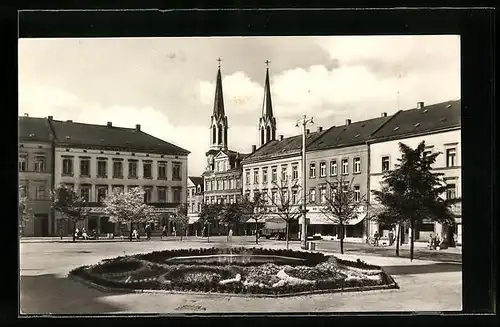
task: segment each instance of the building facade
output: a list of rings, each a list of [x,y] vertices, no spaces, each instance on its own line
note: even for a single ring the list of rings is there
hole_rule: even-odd
[[[27,206],[30,212],[31,217],[23,228],[23,236],[50,236],[53,226],[51,203],[49,192],[53,187],[53,136],[51,133],[46,119],[40,118],[25,117],[19,117],[18,124],[19,130],[18,161],[20,196],[27,196]]]
[[[200,217],[199,216],[203,202],[204,187],[203,178],[202,176],[189,176],[187,186],[187,212],[189,219],[189,227],[188,231],[189,235],[201,235],[201,231],[202,227],[198,222]]]
[[[425,141],[427,153],[439,153],[432,168],[436,172],[443,173],[444,180],[448,187],[447,193],[442,196],[449,198],[461,198],[461,100],[435,104],[426,106],[421,102],[417,103],[417,108],[399,112],[385,126],[375,133],[370,143],[370,189],[380,189],[384,171],[394,169],[401,155],[399,148],[400,141],[414,149],[420,142]],[[430,233],[435,232],[443,237],[445,233],[449,237],[456,237],[457,244],[461,244],[462,227],[461,222],[461,206],[457,205],[452,208],[456,216],[456,225],[453,230],[439,224],[428,221],[415,229],[415,241],[428,241]],[[378,230],[382,234],[388,234],[390,226],[381,226],[374,222],[370,222],[370,229],[371,234]],[[403,234],[404,242],[408,241],[412,231],[406,226]],[[370,201],[375,206],[375,200],[371,194]]]

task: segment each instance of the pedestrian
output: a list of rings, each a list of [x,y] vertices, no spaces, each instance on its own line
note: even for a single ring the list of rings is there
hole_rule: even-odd
[[[176,229],[174,225],[173,227],[173,234],[175,238],[176,236]]]
[[[389,233],[389,246],[392,246],[394,241],[394,234],[392,229]]]
[[[228,239],[230,243],[232,240],[233,231],[234,230],[230,229],[228,235]]]
[[[203,226],[202,231],[202,235],[200,236],[205,237],[205,228],[207,227]]]
[[[373,245],[378,246],[379,246],[379,238],[380,236],[378,231],[375,231],[374,236],[375,244]]]
[[[162,229],[161,238],[162,239],[164,238],[162,237],[167,237],[167,229],[166,225],[163,225]]]
[[[145,228],[146,236],[148,240],[150,240],[151,232],[151,227],[149,223],[148,223]]]

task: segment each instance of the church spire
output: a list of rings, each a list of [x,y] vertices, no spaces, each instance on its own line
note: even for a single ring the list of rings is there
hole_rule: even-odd
[[[210,132],[210,150],[227,150],[227,133],[228,125],[227,118],[225,114],[224,106],[223,93],[221,72],[220,67],[220,63],[223,59],[218,58],[218,68],[216,80],[215,96],[214,99],[213,113],[211,117]]]
[[[270,61],[266,59],[266,73],[264,91],[264,97],[263,101],[262,114],[259,120],[259,124],[260,146],[261,146],[272,140],[275,140],[276,136],[276,120],[273,115],[271,95],[270,81],[269,74],[269,65]]]

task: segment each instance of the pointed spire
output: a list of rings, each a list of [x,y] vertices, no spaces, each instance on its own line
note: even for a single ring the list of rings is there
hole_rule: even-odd
[[[219,58],[217,59],[218,63],[218,69],[216,81],[215,97],[214,101],[213,116],[218,118],[220,117],[224,117],[225,115],[223,96],[222,84],[222,80],[220,68],[220,62],[223,60]]]
[[[268,66],[270,62],[271,61],[267,60],[265,62],[267,67],[266,68],[266,74],[264,91],[264,95],[262,113],[262,117],[266,117],[269,118],[273,117],[272,105],[271,94],[269,76],[269,68]]]

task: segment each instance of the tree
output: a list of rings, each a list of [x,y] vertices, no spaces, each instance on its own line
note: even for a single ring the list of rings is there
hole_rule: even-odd
[[[229,241],[229,230],[232,228],[236,228],[240,223],[242,214],[242,210],[241,206],[237,203],[226,203],[221,206],[220,218],[220,222],[226,226],[226,231],[227,241]]]
[[[50,192],[52,203],[52,208],[61,215],[61,219],[71,224],[72,230],[72,237],[73,243],[76,239],[76,226],[78,222],[87,218],[90,211],[90,209],[86,200],[78,196],[73,189],[63,185],[61,185]],[[61,224],[60,237],[62,240],[62,226]]]
[[[177,212],[173,218],[172,220],[174,224],[176,231],[176,233],[179,233],[182,241],[182,239],[183,235],[187,232],[189,224],[189,218],[187,215],[187,208],[186,204],[180,204],[177,208]]]
[[[18,210],[19,226],[21,235],[22,237],[24,235],[24,231],[28,223],[33,220],[33,215],[32,210],[29,205],[29,198],[27,195],[23,194],[23,188],[21,187],[20,186],[19,191]]]
[[[341,254],[345,254],[344,253],[345,226],[352,220],[357,218],[363,205],[366,204],[365,195],[357,194],[353,184],[354,178],[349,181],[348,182],[344,176],[340,176],[334,181],[326,180],[328,188],[325,195],[320,195],[320,212],[329,220],[340,226],[340,242]]]
[[[286,227],[285,235],[286,239],[286,247],[289,248],[289,231],[290,223],[298,220],[301,215],[300,205],[301,203],[300,194],[300,187],[297,180],[293,181],[290,178],[286,177],[283,179],[277,180],[270,182],[272,183],[271,196],[268,192],[266,196],[272,208],[275,208],[275,212],[279,218],[285,221]]]
[[[451,199],[443,199],[447,187],[442,178],[443,174],[432,172],[431,167],[441,153],[437,152],[429,155],[425,154],[425,141],[423,141],[414,149],[402,143],[398,143],[402,157],[398,159],[399,163],[394,170],[389,171],[384,174],[381,190],[372,190],[376,200],[386,208],[379,214],[387,221],[395,223],[408,222],[411,228],[410,245],[410,260],[413,260],[414,250],[414,240],[415,226],[425,220],[429,220],[452,226],[454,225],[454,217],[450,207],[461,200],[459,198]]]
[[[144,190],[137,187],[124,192],[118,189],[104,200],[105,209],[104,210],[109,217],[109,222],[121,223],[125,223],[129,225],[129,238],[132,242],[132,234],[133,224],[139,225],[138,224],[147,222],[149,220],[157,218],[158,216],[153,207],[144,202]]]
[[[203,224],[203,225],[207,227],[208,242],[210,242],[210,228],[214,223],[220,219],[220,215],[222,211],[222,206],[219,204],[208,204],[204,203],[201,208],[200,215],[200,220]]]
[[[257,245],[259,236],[258,233],[259,229],[259,225],[265,218],[266,214],[268,210],[264,196],[259,192],[255,192],[252,201],[246,196],[243,198],[243,202],[241,204],[241,208],[242,212],[255,222],[255,239]]]

